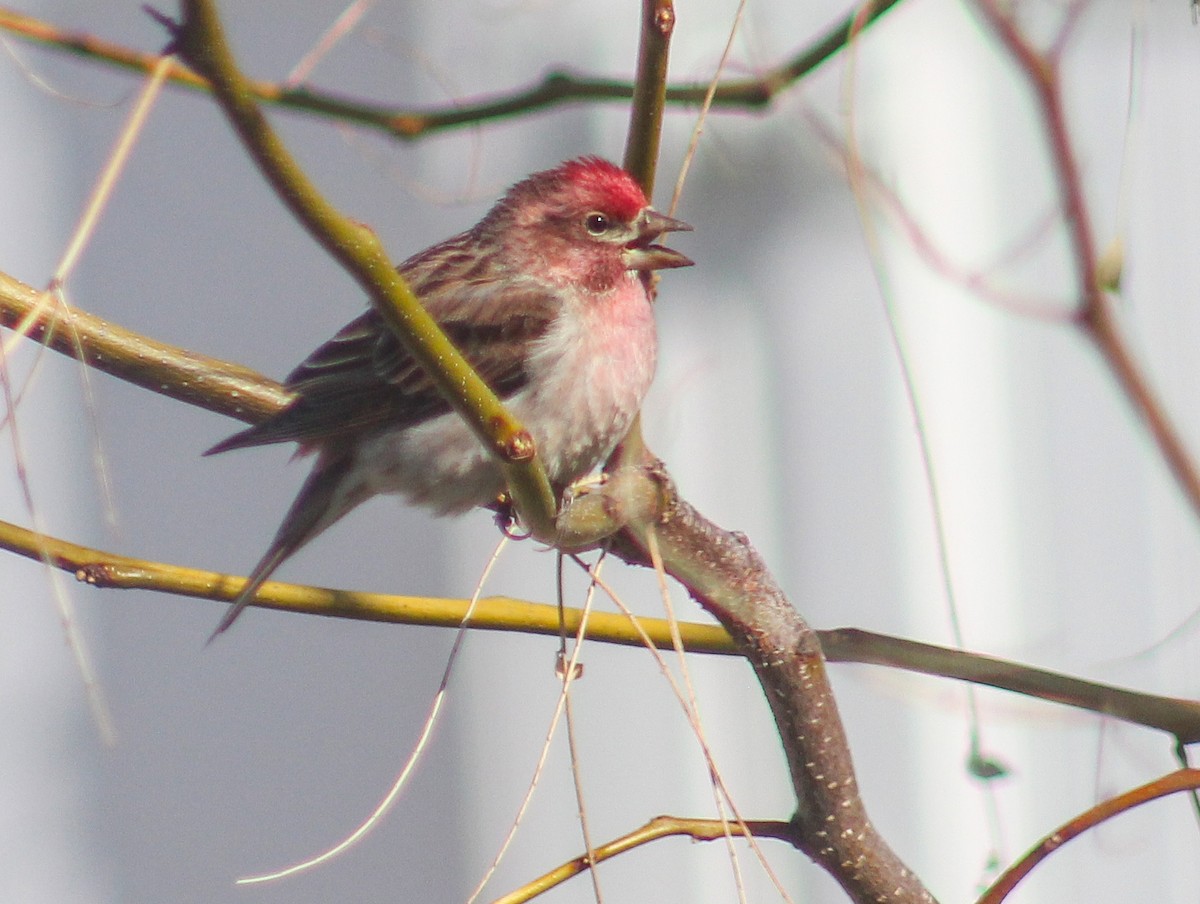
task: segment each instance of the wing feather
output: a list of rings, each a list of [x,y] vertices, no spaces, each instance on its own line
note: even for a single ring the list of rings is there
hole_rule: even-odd
[[[451,410],[424,369],[415,361],[373,308],[354,320],[314,352],[286,377],[285,385],[296,394],[291,404],[274,416],[226,439],[205,454],[211,454],[236,448],[291,441],[306,443],[345,434],[408,427]],[[559,304],[551,289],[490,266],[472,251],[476,246],[472,233],[463,233],[408,260],[399,268],[423,304],[488,385],[503,399],[512,395],[527,383],[526,354],[530,343],[546,333]]]

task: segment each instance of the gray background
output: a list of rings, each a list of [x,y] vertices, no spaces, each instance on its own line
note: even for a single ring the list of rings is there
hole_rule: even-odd
[[[945,256],[1032,301],[1070,297],[1063,245],[1043,222],[1054,208],[1043,145],[1023,85],[968,13],[955,3],[905,3],[859,46],[852,101],[842,62],[781,97],[769,114],[720,114],[710,120],[679,211],[697,230],[676,243],[699,263],[662,283],[660,373],[646,409],[647,434],[691,500],[720,524],[747,532],[810,621],[952,642],[914,429],[882,309],[890,302],[914,373],[944,503],[950,556],[968,647],[1175,696],[1195,696],[1197,526],[1091,350],[1068,327],[1020,318],[983,303],[922,262],[876,204],[881,250],[870,254],[838,152],[815,136],[813,116],[845,135],[850,114],[865,156]],[[556,698],[552,640],[472,635],[431,749],[401,802],[368,839],[335,863],[274,885],[238,889],[233,878],[302,860],[346,835],[379,800],[413,743],[452,642],[451,632],[251,612],[219,644],[203,647],[219,607],[155,594],[90,590],[64,580],[120,739],[102,746],[54,606],[51,577],[35,563],[0,557],[0,900],[7,902],[463,901],[490,860],[522,798]],[[205,97],[169,89],[155,107],[129,167],[69,288],[73,303],[143,333],[280,376],[363,307],[358,291],[286,216]],[[1166,739],[1000,693],[980,694],[984,745],[1013,769],[989,790],[966,776],[966,698],[961,685],[861,667],[833,669],[866,800],[877,825],[945,902],[972,898],[994,847],[1004,862],[1091,802],[1172,769]],[[21,349],[14,372],[38,368],[19,421],[40,522],[55,535],[131,555],[242,574],[258,557],[304,475],[284,448],[199,458],[235,424],[93,375],[91,406],[71,365]],[[1184,4],[1094,4],[1066,55],[1070,108],[1100,243],[1122,235],[1128,257],[1121,316],[1192,448],[1200,448],[1195,353],[1200,321],[1194,301],[1200,39]],[[624,76],[635,52],[636,4],[382,1],[316,71],[312,83],[347,95],[418,106],[525,85],[554,65]],[[333,202],[377,231],[397,259],[470,225],[512,180],[583,152],[620,158],[627,115],[617,105],[567,108],[407,145],[281,113],[271,118]],[[46,282],[139,87],[134,79],[10,41],[0,63],[0,268],[34,285]],[[576,703],[594,839],[610,839],[660,812],[711,815],[713,804],[696,744],[647,654],[590,646]],[[439,522],[386,498],[367,505],[286,564],[281,579],[413,594],[468,596],[497,536],[485,513]],[[1071,845],[1026,883],[1012,901],[1194,901],[1200,874],[1185,800],[1151,805]],[[784,770],[758,690],[740,662],[692,660],[712,746],[746,817],[789,816]],[[607,901],[728,901],[736,898],[724,848],[668,840],[605,865],[601,877]],[[336,2],[225,4],[232,44],[252,76],[280,80],[342,9]],[[561,735],[520,837],[486,897],[498,896],[582,849]],[[781,59],[846,10],[839,4],[752,3],[732,71],[747,75]],[[733,3],[681,3],[671,71],[677,79],[707,79],[725,41]],[[54,22],[150,51],[162,35],[133,2],[25,4]],[[554,558],[526,544],[510,549],[488,591],[552,601]],[[764,843],[795,901],[842,901],[831,882],[792,851]],[[670,114],[657,200],[665,205],[695,113]],[[652,575],[615,566],[608,573],[638,612],[660,612]],[[0,486],[0,518],[31,524],[14,481]],[[759,868],[743,856],[751,900],[775,899]],[[1031,28],[1049,36],[1059,12],[1029,4]],[[591,900],[591,884],[579,878],[545,900]],[[97,449],[116,504],[105,505]],[[15,472],[6,433],[0,473]],[[1005,258],[1032,231],[1031,252]],[[703,617],[677,592],[682,617]]]

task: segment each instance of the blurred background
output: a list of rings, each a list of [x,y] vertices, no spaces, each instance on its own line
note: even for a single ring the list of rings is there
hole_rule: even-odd
[[[941,0],[906,0],[858,44],[761,111],[711,115],[677,211],[696,231],[674,241],[698,266],[666,275],[659,295],[660,371],[645,410],[646,434],[691,502],[722,526],[747,532],[801,612],[818,628],[853,626],[947,645],[954,641],[918,436],[886,310],[910,367],[941,500],[962,635],[967,648],[1160,694],[1196,697],[1198,525],[1091,347],[1059,318],[1021,316],[963,288],[964,279],[926,261],[876,198],[864,223],[848,185],[841,147],[852,131],[866,161],[945,260],[1048,315],[1069,309],[1072,285],[1042,134],[1023,81],[966,6]],[[415,741],[453,640],[452,632],[253,611],[208,648],[220,605],[149,593],[91,590],[15,556],[0,560],[0,901],[22,902],[465,901],[495,854],[525,793],[558,696],[554,639],[478,633],[468,637],[433,744],[400,802],[368,838],[331,864],[274,884],[238,888],[235,877],[277,869],[326,849],[351,831],[382,797]],[[161,96],[68,291],[71,303],[149,336],[282,376],[365,305],[351,281],[300,230],[266,188],[208,97],[171,88]],[[878,828],[942,901],[965,901],[1042,835],[1095,802],[1173,769],[1169,738],[1001,692],[978,692],[982,748],[1010,771],[988,785],[967,774],[971,727],[964,685],[869,667],[838,665],[832,670],[867,806]],[[201,459],[200,453],[239,425],[23,347],[8,362],[16,385],[32,374],[16,421],[37,520],[23,501],[10,429],[0,445],[0,518],[122,554],[242,575],[258,559],[307,471],[282,447]],[[1197,273],[1200,32],[1179,3],[1085,3],[1063,59],[1068,105],[1099,245],[1123,241],[1122,323],[1191,448],[1199,450]],[[308,78],[333,93],[400,106],[438,106],[531,84],[552,67],[626,78],[635,60],[638,3],[381,0]],[[343,211],[374,228],[397,260],[472,224],[512,181],[583,152],[621,159],[628,114],[620,104],[576,105],[406,144],[277,110],[270,116],[314,179]],[[4,37],[0,66],[0,269],[34,286],[46,284],[140,87],[138,78]],[[606,841],[660,813],[715,816],[703,755],[647,652],[590,645],[574,700],[592,839]],[[280,580],[411,594],[468,597],[498,537],[487,513],[439,521],[390,499],[374,499],[285,564]],[[1023,884],[1014,902],[1194,901],[1200,877],[1195,818],[1184,798],[1154,803],[1070,844]],[[695,656],[690,662],[715,757],[746,819],[791,816],[785,768],[762,695],[744,662]],[[602,865],[605,901],[699,902],[737,900],[727,849],[671,839]],[[484,901],[507,892],[583,850],[562,729],[526,818]],[[341,2],[224,4],[230,41],[249,75],[280,82],[343,10]],[[834,2],[752,2],[728,71],[750,77],[803,48],[849,8]],[[21,11],[145,51],[160,48],[164,35],[136,3],[30,2]],[[679,3],[672,79],[705,82],[713,73],[736,11],[734,2]],[[554,601],[554,556],[527,542],[509,547],[485,592]],[[118,738],[103,745],[53,594],[69,597]],[[842,891],[794,850],[761,843],[795,902],[843,901]],[[675,107],[668,116],[655,202],[665,208],[697,113]],[[653,574],[613,563],[606,573],[635,612],[662,614]],[[1019,11],[1030,32],[1049,40],[1064,16],[1063,4],[1023,3]],[[763,871],[739,844],[749,900],[779,900]],[[594,899],[583,876],[545,896],[554,903]],[[675,608],[688,621],[706,618],[676,587]]]

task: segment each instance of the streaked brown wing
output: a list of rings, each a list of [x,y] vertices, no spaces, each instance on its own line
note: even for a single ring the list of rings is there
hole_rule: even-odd
[[[209,450],[209,454],[236,448],[289,441],[304,442],[381,428],[403,428],[450,411],[450,406],[373,308],[350,323],[315,351],[288,376],[284,384],[297,394],[292,404],[274,416],[231,437]],[[405,262],[401,269],[424,304],[479,374],[504,399],[526,384],[525,355],[529,343],[545,333],[557,308],[557,300],[545,290],[521,279],[489,279],[474,256],[459,252],[466,233]]]
[[[302,440],[378,427],[403,428],[447,412],[451,409],[423,368],[418,365],[373,309],[348,326],[356,335],[324,344],[289,377],[286,385],[298,393],[297,401],[278,417],[290,435],[280,438]],[[478,324],[462,321],[446,321],[440,325],[478,373],[501,398],[506,398],[524,386],[528,378],[524,366],[527,343],[546,332],[550,320],[523,316],[495,324]]]

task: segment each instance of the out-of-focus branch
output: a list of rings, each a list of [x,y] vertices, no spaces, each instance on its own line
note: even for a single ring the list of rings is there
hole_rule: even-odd
[[[879,665],[985,685],[1058,705],[1065,705],[1165,732],[1184,745],[1200,742],[1200,701],[1153,695],[1077,678],[974,652],[954,649],[853,629],[831,629],[817,632],[827,661]]]
[[[1200,470],[1132,352],[1118,324],[1112,300],[1107,294],[1081,177],[1064,108],[1058,60],[1075,17],[1069,15],[1050,52],[1040,51],[1021,30],[1009,6],[993,0],[977,0],[978,10],[1029,83],[1037,103],[1057,183],[1060,202],[1072,251],[1080,300],[1074,320],[1099,351],[1131,406],[1150,432],[1165,462],[1195,514],[1200,519]]]
[[[405,141],[425,137],[447,130],[521,115],[553,107],[586,102],[627,102],[633,97],[634,85],[626,81],[598,78],[563,70],[548,72],[537,84],[502,95],[460,102],[444,109],[407,109],[368,103],[313,89],[287,87],[263,81],[249,82],[250,91],[259,101],[297,112],[317,115],[374,129]],[[820,37],[787,60],[753,79],[731,79],[719,85],[713,100],[714,108],[740,111],[766,108],[777,96],[843,49],[857,12],[834,24]],[[63,29],[45,21],[10,10],[0,9],[0,29],[41,45],[134,72],[149,72],[158,60],[158,54],[148,54],[80,32]],[[702,102],[708,87],[702,84],[681,84],[666,88],[666,103],[692,108]],[[173,84],[196,90],[212,90],[206,78],[179,64],[168,77]],[[866,15],[866,23],[876,20],[895,5],[899,0],[879,0]]]
[[[193,0],[184,4],[184,21],[175,32],[176,51],[211,82],[217,100],[266,179],[299,222],[358,282],[395,333],[503,468],[511,496],[529,530],[540,539],[553,540],[557,504],[529,433],[509,412],[438,327],[390,261],[373,232],[341,215],[315,188],[265,120],[226,43],[219,19],[211,3]]]

